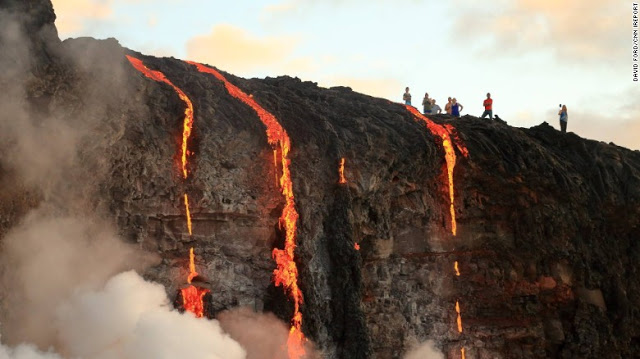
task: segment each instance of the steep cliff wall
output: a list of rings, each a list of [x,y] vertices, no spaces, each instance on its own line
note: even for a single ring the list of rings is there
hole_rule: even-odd
[[[640,331],[634,326],[640,319],[640,284],[636,279],[640,254],[640,153],[558,132],[545,124],[527,130],[468,116],[456,120],[434,115],[434,122],[453,125],[470,156],[458,155],[454,173],[457,237],[451,234],[448,179],[441,139],[433,134],[402,105],[352,92],[349,88],[324,89],[311,82],[285,77],[249,80],[223,74],[278,119],[291,138],[291,172],[299,217],[296,255],[303,295],[303,330],[329,358],[398,358],[423,340],[433,339],[450,358],[458,358],[463,347],[468,358],[631,358],[640,348]],[[161,256],[162,262],[148,269],[145,276],[163,284],[172,296],[183,283],[189,246],[196,248],[198,271],[209,280],[212,291],[208,312],[213,314],[238,306],[273,312],[288,323],[292,308],[283,292],[272,284],[272,249],[283,246],[283,231],[277,223],[285,203],[274,178],[283,170],[274,165],[273,152],[255,110],[230,95],[222,82],[177,59],[147,57],[120,47],[115,40],[76,39],[58,43],[52,24],[54,18],[49,1],[4,2],[2,8],[27,17],[30,66],[2,79],[4,84],[22,89],[4,96],[6,104],[21,97],[21,121],[62,124],[78,130],[68,176],[82,179],[72,193],[78,208],[91,208],[114,220],[123,238]],[[4,186],[19,190],[2,197],[2,232],[45,197],[61,192],[29,183],[8,150],[12,136],[4,136],[0,177]],[[195,116],[188,179],[183,181],[177,166],[185,105],[170,86],[145,78],[127,62],[126,53],[141,59],[149,69],[161,71],[193,101]],[[189,193],[194,230],[191,237],[186,228],[182,193]],[[338,165],[344,157],[346,184],[339,184]],[[455,303],[460,305],[463,333],[457,329]],[[5,40],[3,50],[15,45]]]

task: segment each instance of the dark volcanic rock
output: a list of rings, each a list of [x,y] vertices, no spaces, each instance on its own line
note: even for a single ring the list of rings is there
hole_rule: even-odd
[[[640,284],[637,279],[640,255],[640,153],[556,131],[546,123],[528,130],[466,116],[457,120],[435,115],[433,120],[454,125],[471,156],[459,156],[455,172],[457,237],[450,234],[447,178],[443,176],[444,154],[439,141],[401,105],[356,93],[345,87],[322,89],[315,84],[287,77],[248,80],[226,75],[234,83],[277,117],[292,139],[292,175],[299,219],[297,257],[304,300],[304,331],[324,352],[325,358],[399,358],[414,345],[431,338],[452,358],[465,346],[468,358],[632,358],[640,349]],[[164,284],[172,297],[185,281],[189,246],[196,247],[198,271],[208,279],[212,289],[209,314],[241,305],[260,311],[271,311],[287,322],[291,310],[280,288],[273,288],[271,249],[282,245],[283,235],[277,224],[284,201],[276,186],[272,153],[263,126],[254,111],[228,94],[221,82],[176,59],[146,57],[121,48],[115,40],[76,39],[57,44],[49,1],[3,2],[1,8],[27,15],[21,21],[32,35],[37,68],[24,83],[24,99],[46,97],[46,101],[27,101],[28,113],[83,124],[78,154],[82,164],[78,174],[92,184],[89,204],[114,218],[123,237],[163,256],[162,264],[148,270],[146,277]],[[189,96],[196,109],[189,180],[182,181],[177,164],[184,105],[172,88],[144,77],[129,65],[124,54],[136,55],[151,69],[160,70]],[[24,213],[24,206],[8,204],[2,196],[0,230]],[[195,235],[187,235],[181,194],[190,194]],[[347,185],[338,185],[338,162],[345,156]],[[464,333],[456,331],[455,301],[461,304]],[[37,202],[37,190],[25,188],[31,195],[14,194],[26,203]],[[21,180],[1,166],[3,184]],[[461,276],[455,276],[453,261],[460,263]]]

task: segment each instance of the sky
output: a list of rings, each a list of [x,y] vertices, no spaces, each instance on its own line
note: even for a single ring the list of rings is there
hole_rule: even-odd
[[[456,97],[464,107],[462,114],[482,115],[485,93],[490,92],[494,101],[494,112],[513,126],[532,127],[545,121],[558,128],[558,104],[567,104],[569,118],[568,130],[585,137],[640,150],[640,81],[633,81],[633,48],[632,0],[460,0],[440,1],[418,0],[280,0],[52,0],[57,16],[56,24],[61,38],[88,36],[99,38],[116,37],[123,46],[151,55],[173,57],[206,63],[246,78],[288,75],[315,82],[322,86],[349,86],[355,91],[400,102],[405,88],[410,86],[414,105],[419,103],[426,92],[443,107],[448,96]]]

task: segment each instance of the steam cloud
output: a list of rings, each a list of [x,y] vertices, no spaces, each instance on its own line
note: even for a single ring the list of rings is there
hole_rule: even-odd
[[[89,290],[76,292],[67,302],[59,306],[55,312],[55,319],[48,324],[58,333],[58,348],[64,355],[40,352],[32,346],[22,345],[14,349],[3,347],[0,351],[0,359],[43,358],[131,359],[144,358],[177,358],[240,359],[245,358],[245,351],[227,335],[223,333],[217,321],[201,320],[189,313],[181,314],[172,309],[164,289],[161,285],[144,281],[136,272],[128,271],[117,275],[110,279],[102,289],[95,291]]]
[[[417,348],[409,352],[403,359],[444,359],[444,355],[435,347],[435,343],[432,341],[427,341]]]
[[[80,40],[62,52],[50,48],[52,57],[71,52],[63,61],[71,61],[77,71],[91,73],[91,80],[79,94],[58,88],[56,96],[81,105],[81,113],[54,103],[33,101],[46,85],[36,74],[45,46],[38,42],[38,35],[26,36],[19,17],[0,10],[0,89],[0,152],[0,183],[15,183],[37,193],[37,205],[7,232],[0,228],[0,359],[85,359],[192,358],[220,359],[263,358],[265,354],[274,359],[286,359],[286,325],[273,315],[257,314],[247,310],[235,310],[221,314],[221,321],[197,319],[190,313],[181,314],[173,310],[163,286],[146,281],[133,270],[142,271],[159,259],[154,256],[120,240],[99,193],[99,183],[108,179],[109,166],[105,162],[104,151],[117,142],[124,130],[123,121],[111,121],[109,129],[104,119],[121,117],[119,105],[129,92],[129,84],[122,66],[123,51],[113,40],[98,46],[93,41]],[[8,188],[4,195],[20,201],[21,189]]]

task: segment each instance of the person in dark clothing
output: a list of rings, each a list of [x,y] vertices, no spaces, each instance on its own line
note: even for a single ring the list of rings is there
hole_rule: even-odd
[[[568,114],[566,105],[560,105],[560,109],[558,113],[559,117],[560,124],[561,130],[562,133],[566,133],[567,124],[568,120]]]
[[[453,98],[452,100],[451,113],[453,117],[460,117],[460,113],[463,109],[463,105],[459,103],[458,103],[456,98]]]

